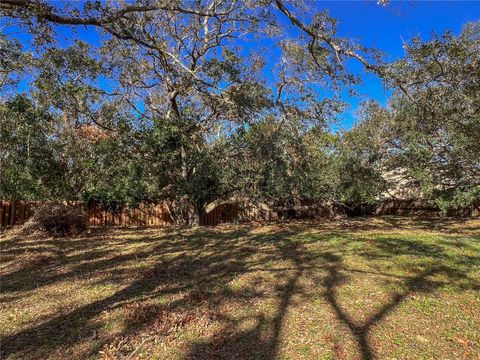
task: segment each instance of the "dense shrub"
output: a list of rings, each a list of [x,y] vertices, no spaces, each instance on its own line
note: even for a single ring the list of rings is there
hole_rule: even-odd
[[[81,206],[70,205],[58,203],[49,203],[40,205],[35,209],[35,213],[31,219],[25,224],[24,230],[30,233],[39,231],[47,233],[54,236],[62,236],[78,234],[86,230],[87,224],[87,217],[84,210]]]

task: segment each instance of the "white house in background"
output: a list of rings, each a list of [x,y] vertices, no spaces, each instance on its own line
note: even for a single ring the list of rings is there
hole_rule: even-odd
[[[389,183],[389,188],[382,194],[382,198],[390,198],[402,200],[419,199],[423,197],[420,189],[418,185],[414,179],[407,174],[407,170],[404,168],[398,168],[385,172],[382,176]]]

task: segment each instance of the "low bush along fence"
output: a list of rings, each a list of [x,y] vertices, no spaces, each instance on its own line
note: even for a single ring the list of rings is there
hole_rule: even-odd
[[[122,208],[116,211],[108,209],[94,202],[85,205],[79,202],[62,202],[74,206],[85,206],[88,226],[166,226],[174,223],[168,207],[165,202],[154,204],[142,204],[135,208]],[[364,209],[355,215],[430,215],[435,216],[440,214],[439,209],[420,200],[387,200],[374,207],[368,207],[368,211]],[[23,225],[34,213],[36,207],[46,202],[32,201],[0,201],[0,229],[16,225]],[[332,217],[336,215],[349,214],[349,211],[342,211],[337,206],[323,205],[315,207],[313,213],[310,205],[307,213],[303,208],[299,210],[294,208],[290,211],[276,211],[261,217],[266,221],[281,218],[297,218]],[[240,204],[223,204],[216,207],[207,214],[203,214],[200,219],[200,225],[216,225],[220,223],[242,220],[248,220],[244,210]],[[480,200],[463,209],[454,209],[446,213],[449,216],[480,216]]]

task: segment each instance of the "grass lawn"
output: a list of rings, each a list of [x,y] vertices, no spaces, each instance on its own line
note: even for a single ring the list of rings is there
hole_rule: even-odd
[[[457,221],[451,220],[422,221],[391,217],[281,224],[267,226],[227,225],[214,228],[184,229],[134,229],[94,230],[88,236],[60,239],[27,237],[10,232],[0,235],[1,253],[1,359],[138,359],[464,359],[480,359],[480,220]]]

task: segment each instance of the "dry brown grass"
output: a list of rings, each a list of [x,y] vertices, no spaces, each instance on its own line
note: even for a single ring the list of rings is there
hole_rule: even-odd
[[[278,223],[267,226],[227,225],[214,228],[186,229],[133,229],[95,230],[89,234],[73,238],[29,237],[17,232],[4,233],[1,238],[1,314],[2,359],[81,359],[92,358],[115,359],[380,359],[477,359],[480,354],[480,220],[438,220],[385,217],[380,218],[309,222]]]

